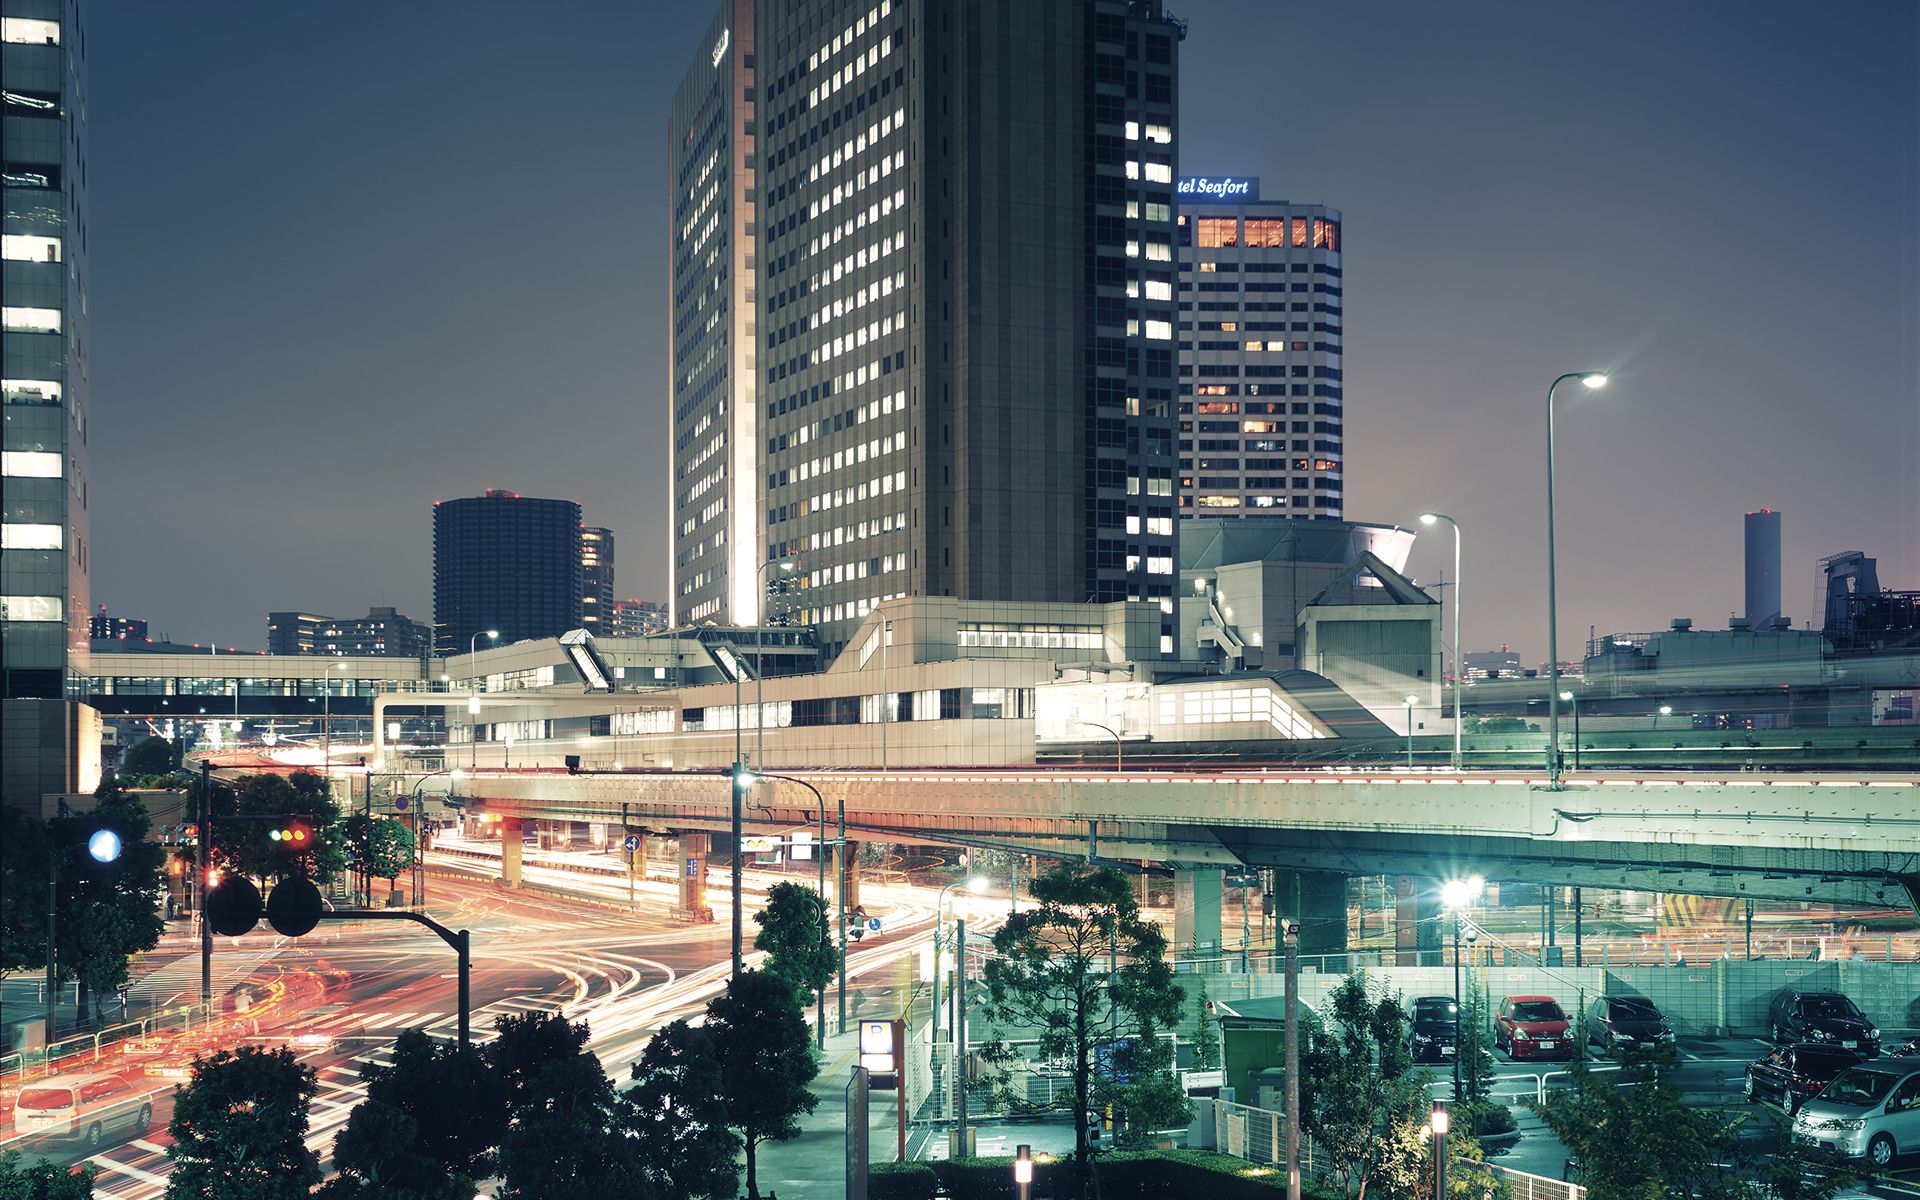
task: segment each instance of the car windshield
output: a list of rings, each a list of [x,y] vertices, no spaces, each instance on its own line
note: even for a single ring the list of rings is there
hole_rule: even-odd
[[[1612,1001],[1612,1016],[1616,1019],[1641,1020],[1658,1020],[1658,1011],[1650,1001],[1636,999]]]
[[[1428,1021],[1441,1020],[1451,1020],[1455,1018],[1455,1007],[1452,1001],[1444,999],[1423,999],[1415,1001],[1414,1016],[1416,1020]]]
[[[1822,1092],[1822,1099],[1828,1102],[1850,1105],[1869,1106],[1878,1103],[1890,1090],[1898,1076],[1884,1072],[1856,1067],[1843,1072]]]
[[[1795,1068],[1800,1074],[1812,1076],[1834,1076],[1859,1061],[1860,1056],[1846,1051],[1832,1051],[1809,1048],[1796,1050]]]
[[[1564,1019],[1564,1014],[1557,1002],[1549,1000],[1521,1002],[1516,1003],[1513,1008],[1513,1020],[1525,1022],[1559,1021]]]
[[[1807,1015],[1817,1017],[1858,1017],[1858,1010],[1847,997],[1836,995],[1811,995],[1804,998],[1804,1011]]]

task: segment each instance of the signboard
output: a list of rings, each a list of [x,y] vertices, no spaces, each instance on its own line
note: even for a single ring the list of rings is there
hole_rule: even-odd
[[[866,923],[868,930],[877,932],[881,929],[882,925],[881,917],[868,917]]]
[[[1176,183],[1176,195],[1182,203],[1245,203],[1259,200],[1259,180],[1255,177],[1183,177]]]
[[[700,858],[688,855],[685,859],[685,866],[684,873],[686,878],[691,879],[698,878],[700,873]]]
[[[742,837],[741,844],[743,850],[750,853],[768,853],[778,851],[781,845],[781,839],[776,836],[763,836],[754,835]]]
[[[869,1167],[868,1152],[868,1075],[862,1068],[854,1066],[846,1092],[845,1146],[846,1200],[867,1200]]]
[[[861,1021],[859,1031],[859,1066],[873,1075],[891,1075],[895,1070],[893,1021]],[[878,1080],[869,1079],[870,1084],[878,1084]]]
[[[627,834],[623,841],[624,849],[629,852],[637,851],[640,847],[641,840],[639,835],[635,834]]]
[[[813,857],[813,836],[810,831],[800,830],[792,834],[789,841],[791,857],[797,861],[811,861]]]

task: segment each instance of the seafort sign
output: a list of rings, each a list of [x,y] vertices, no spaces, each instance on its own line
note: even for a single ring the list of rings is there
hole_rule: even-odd
[[[1182,177],[1176,185],[1176,194],[1183,199],[1198,202],[1255,201],[1259,200],[1259,180],[1252,177]]]

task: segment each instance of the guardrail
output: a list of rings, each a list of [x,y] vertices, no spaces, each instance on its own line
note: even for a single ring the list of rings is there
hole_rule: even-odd
[[[144,1039],[172,1029],[191,1031],[196,1023],[203,1029],[212,1024],[211,1010],[198,1005],[185,1005],[141,1020],[108,1027],[97,1032],[72,1035],[40,1049],[18,1052],[0,1057],[0,1079],[44,1077],[82,1061],[98,1062],[105,1050],[122,1042]]]

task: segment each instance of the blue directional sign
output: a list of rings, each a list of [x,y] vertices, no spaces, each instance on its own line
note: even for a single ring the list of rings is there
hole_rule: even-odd
[[[869,917],[866,922],[867,928],[871,931],[877,931],[881,929],[881,918],[877,917]]]
[[[624,839],[624,849],[630,852],[635,851],[639,849],[641,840],[638,834],[627,834]]]
[[[403,795],[395,798],[394,802],[394,806],[397,811],[405,811],[409,806],[411,798]]]

